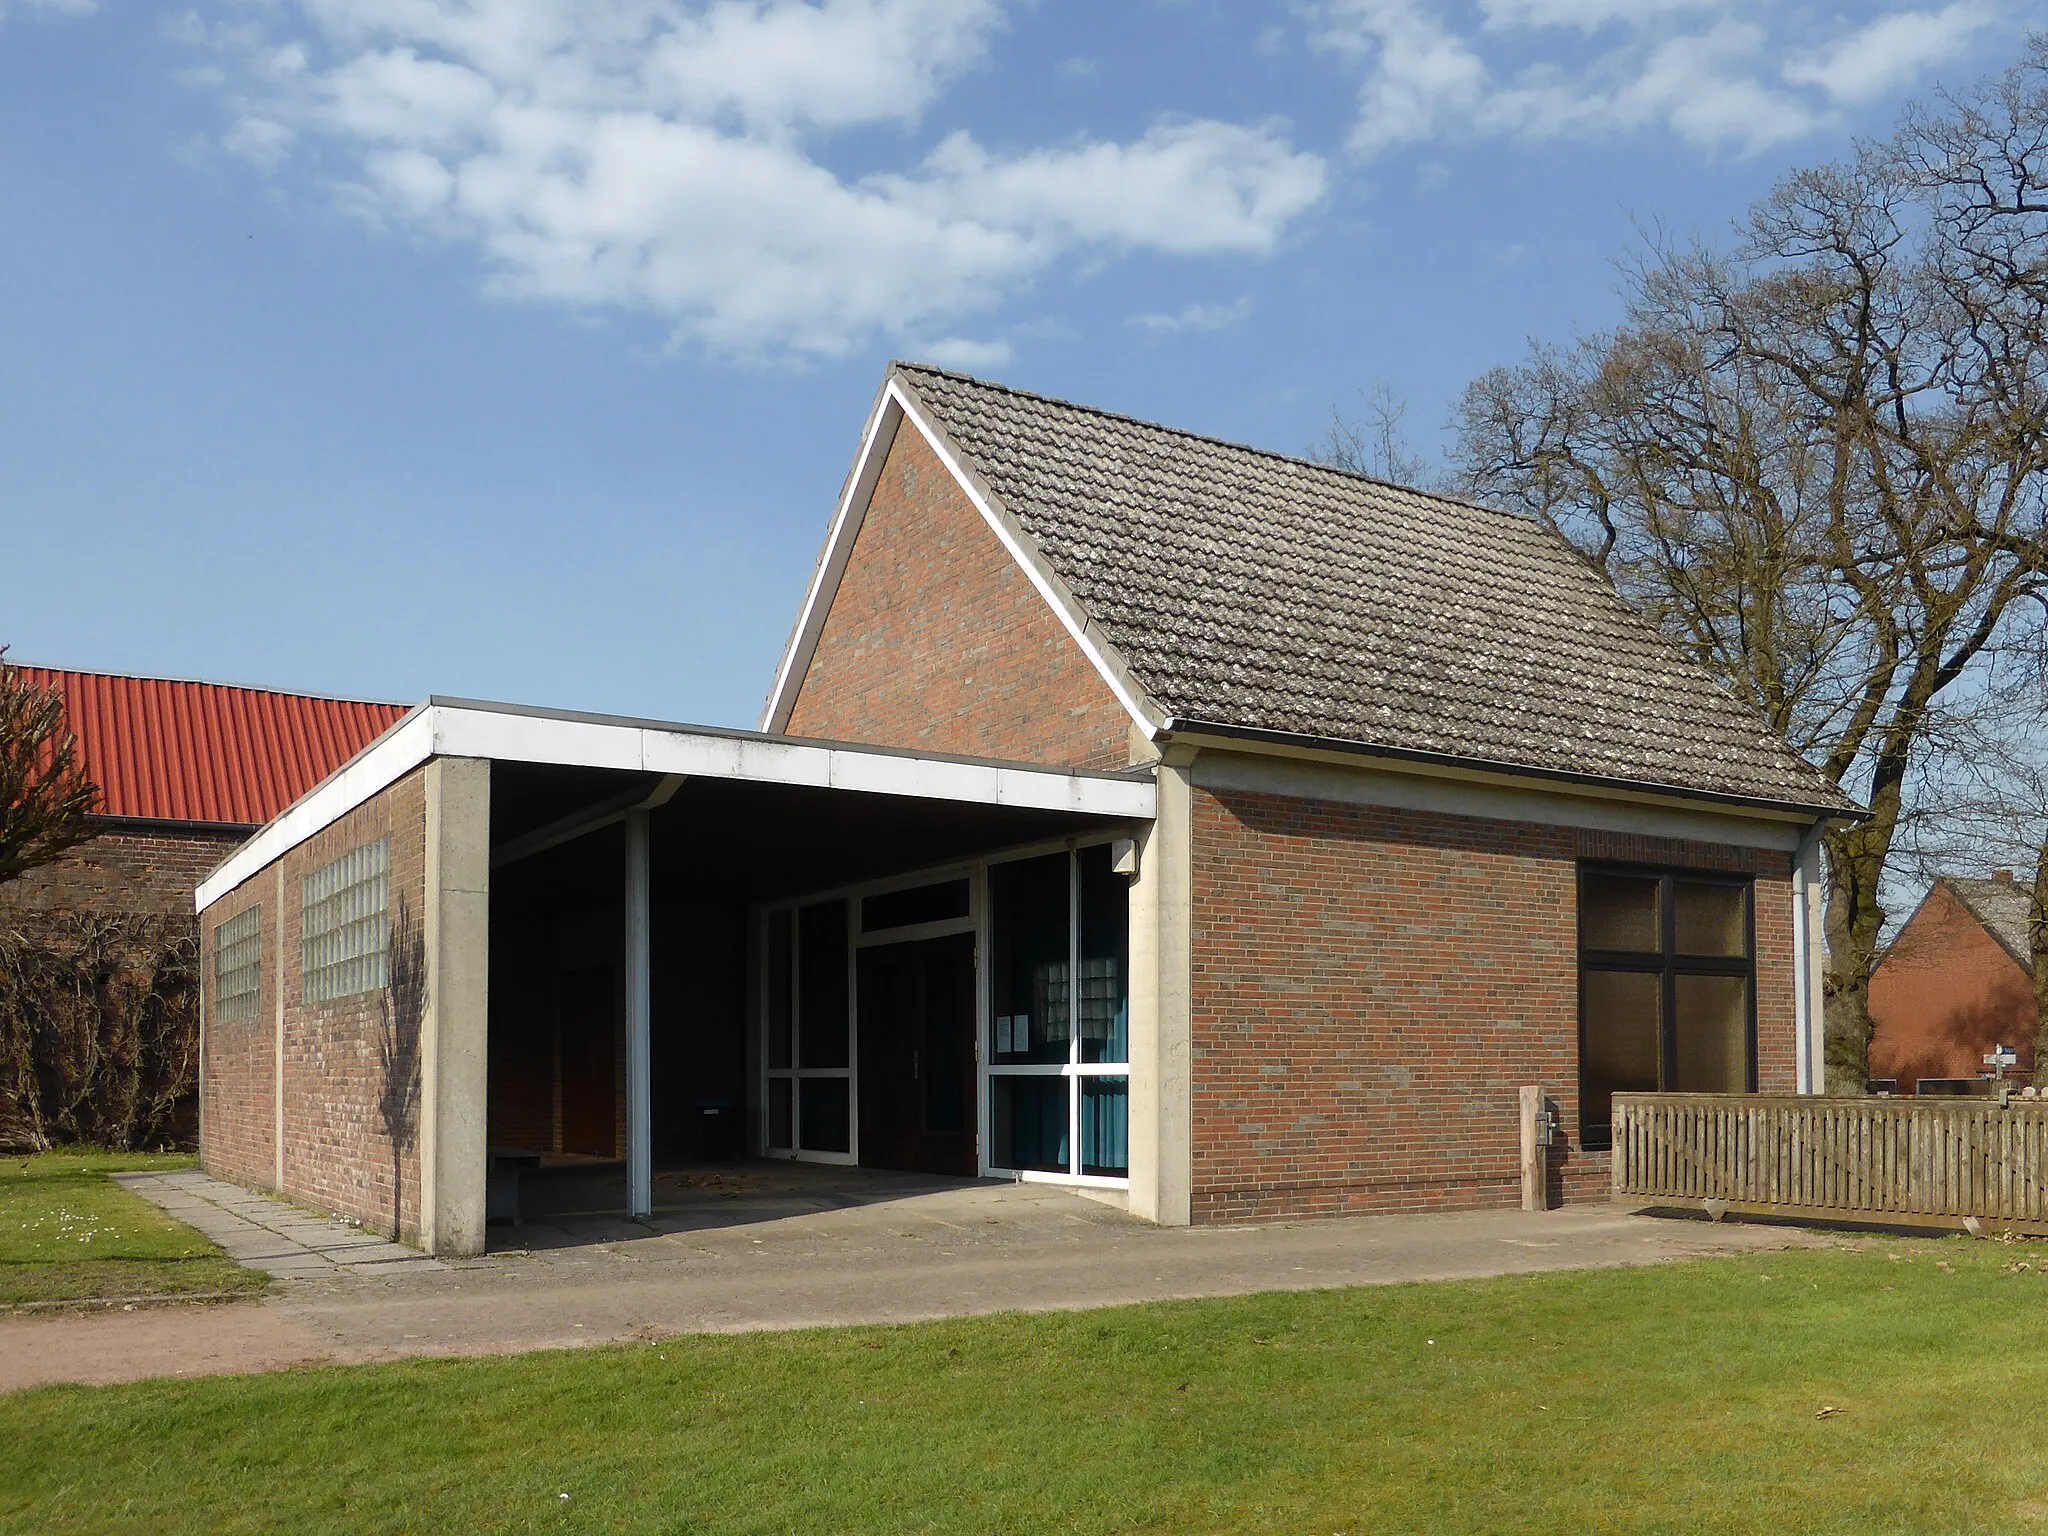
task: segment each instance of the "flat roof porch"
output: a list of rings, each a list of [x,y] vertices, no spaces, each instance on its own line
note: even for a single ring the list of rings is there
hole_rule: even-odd
[[[699,1214],[722,1203],[655,1176],[657,1166],[761,1154],[969,1175],[986,1171],[990,1116],[1082,1114],[1081,1097],[1115,1099],[1088,1112],[1112,1133],[1120,1180],[1129,1066],[1091,1062],[1086,1086],[1054,1064],[1010,1068],[1046,1079],[990,1082],[984,1048],[1022,1051],[1029,999],[991,1013],[987,963],[991,870],[1032,867],[1059,933],[1078,928],[1083,861],[1093,910],[1111,885],[1119,937],[1157,802],[1150,768],[1098,773],[439,699],[421,707],[238,851],[200,889],[202,910],[402,782],[424,809],[424,883],[414,912],[394,884],[391,1030],[418,1029],[420,1237],[437,1254],[482,1251],[491,1167],[572,1153],[612,1160],[619,1187],[585,1178],[621,1216],[655,1217],[675,1198]],[[1036,957],[1040,1021],[1078,1061],[1081,1031],[1111,1013],[1121,1042],[1128,958],[1070,964],[1066,938]],[[1082,1174],[1081,1122],[1065,1117],[1039,1160]],[[935,1118],[967,1158],[936,1162],[907,1124]]]

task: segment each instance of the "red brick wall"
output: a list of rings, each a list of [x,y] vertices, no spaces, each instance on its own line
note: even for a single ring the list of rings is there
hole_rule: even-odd
[[[132,913],[190,918],[196,885],[248,835],[245,828],[208,828],[123,822],[114,823],[59,861],[34,870],[0,887],[0,917],[72,911]]]
[[[1760,1088],[1790,1092],[1795,1079],[1789,854],[1198,787],[1194,793],[1193,994],[1193,1206],[1196,1221],[1511,1206],[1519,1203],[1518,1085],[1539,1082],[1558,1100],[1571,1143],[1561,1174],[1566,1199],[1606,1197],[1608,1158],[1577,1149],[1576,859],[1587,858],[1755,872]]]
[[[1978,1077],[1985,1072],[1983,1057],[1997,1044],[2013,1045],[2019,1053],[2019,1075],[2031,1076],[2037,1016],[2029,975],[1947,887],[1938,883],[1905,927],[1870,981],[1869,1007],[1875,1027],[1868,1057],[1870,1076],[1898,1078],[1902,1090],[1911,1091],[1920,1077]]]
[[[248,1187],[267,1189],[275,1187],[275,1059],[277,911],[273,868],[243,885],[202,914],[202,984],[209,1002],[217,995],[216,929],[253,905],[260,909],[261,954],[258,995],[253,1016],[226,1023],[210,1015],[206,1024],[200,1073],[202,1166],[218,1176]]]
[[[425,771],[416,770],[283,857],[283,921],[275,916],[278,864],[268,866],[205,913],[207,977],[212,987],[217,926],[256,898],[265,902],[264,987],[256,1030],[208,1030],[202,1162],[224,1176],[269,1188],[274,1181],[268,1162],[256,1178],[247,1175],[260,1139],[250,1126],[276,1113],[268,1092],[279,937],[284,961],[284,1194],[313,1207],[354,1218],[379,1231],[417,1239],[419,1173],[417,1111],[400,1139],[397,1163],[379,1108],[385,1083],[380,1046],[391,1023],[392,992],[384,990],[308,1005],[299,980],[303,877],[359,844],[389,835],[393,965],[410,942],[424,943]]]
[[[869,507],[786,727],[790,734],[1069,766],[1121,768],[1129,764],[1128,714],[915,428],[906,422],[885,460]]]

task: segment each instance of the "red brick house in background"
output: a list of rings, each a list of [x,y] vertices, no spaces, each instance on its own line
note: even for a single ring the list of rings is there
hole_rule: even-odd
[[[460,1254],[482,1248],[491,1149],[568,1150],[568,1128],[623,1151],[627,1210],[653,1210],[655,1157],[690,1156],[689,1117],[711,1101],[739,1108],[755,1155],[1079,1185],[1163,1224],[1515,1204],[1519,1193],[1517,1086],[1543,1084],[1563,1108],[1566,1199],[1606,1195],[1610,1098],[1617,1090],[1812,1091],[1820,1063],[1817,834],[1861,811],[1631,610],[1586,560],[1534,521],[927,368],[896,365],[876,401],[757,733],[433,698],[233,854],[199,889],[209,983],[201,1151],[208,1167]]]
[[[1990,878],[1939,877],[1872,972],[1868,1003],[1874,1026],[1868,1057],[1871,1078],[1896,1080],[1900,1091],[1913,1093],[1920,1078],[1976,1078],[1985,1074],[1984,1056],[2000,1043],[2014,1048],[2020,1056],[2015,1075],[2026,1081],[2034,1071],[2033,1048],[2039,1024],[2032,983],[2028,935],[2031,888],[2003,869]]]
[[[225,685],[17,665],[27,681],[62,695],[84,773],[101,789],[96,836],[67,857],[0,887],[0,921],[22,923],[39,914],[80,911],[189,916],[197,883],[232,849],[378,735],[404,713],[403,707]]]

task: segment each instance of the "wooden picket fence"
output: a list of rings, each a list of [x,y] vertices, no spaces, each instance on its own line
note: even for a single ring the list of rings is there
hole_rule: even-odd
[[[1683,1094],[1618,1094],[1614,1099],[1612,1172],[1614,1197],[1636,1204],[1724,1202],[1731,1212],[1912,1226],[1953,1227],[1975,1217],[1989,1228],[2048,1233],[2048,1099],[2014,1099],[2003,1108],[1994,1100]]]

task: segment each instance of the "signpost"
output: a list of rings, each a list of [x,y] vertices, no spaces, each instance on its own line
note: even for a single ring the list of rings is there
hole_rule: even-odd
[[[2010,1086],[2006,1079],[2007,1071],[2017,1065],[2018,1055],[2014,1048],[2002,1043],[1997,1045],[1982,1058],[1984,1064],[1992,1069],[1992,1076],[1997,1085],[1998,1101],[2002,1108],[2009,1102]]]

